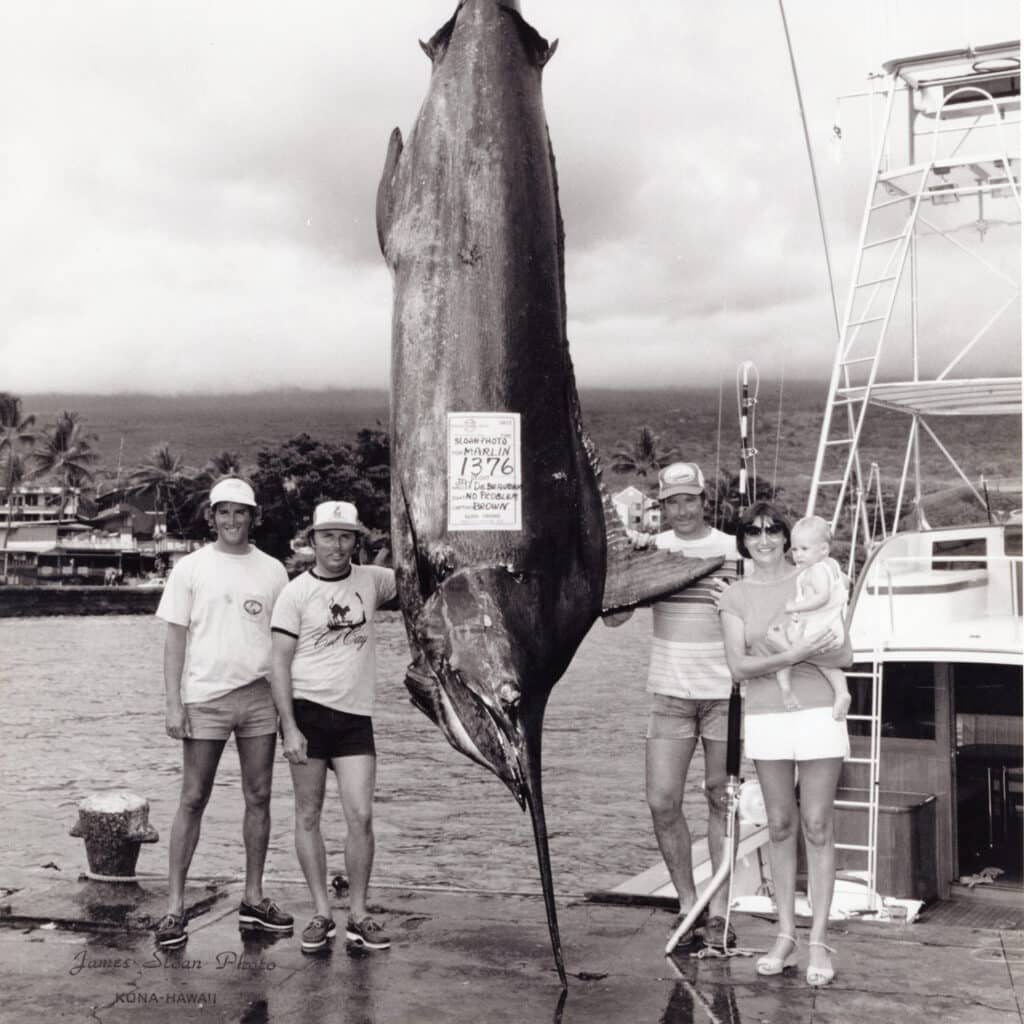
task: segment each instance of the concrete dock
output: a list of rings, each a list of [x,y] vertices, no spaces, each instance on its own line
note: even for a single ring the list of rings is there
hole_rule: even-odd
[[[164,885],[160,879],[144,879],[127,894],[112,897],[110,886],[36,872],[0,880],[0,1021],[16,1024],[37,1021],[199,1021],[391,1024],[535,1022],[658,1022],[662,1024],[935,1024],[1023,1024],[1024,933],[1016,927],[971,927],[923,923],[893,926],[851,921],[834,928],[836,979],[827,989],[810,989],[803,978],[807,948],[801,944],[801,968],[776,978],[758,978],[752,956],[698,959],[687,954],[666,958],[661,954],[671,914],[662,909],[561,900],[559,915],[569,988],[564,997],[555,972],[540,898],[455,891],[374,888],[373,905],[386,921],[394,944],[389,951],[370,953],[347,948],[342,934],[319,956],[302,954],[298,934],[312,913],[304,884],[269,880],[266,890],[296,917],[295,934],[282,937],[238,930],[238,882],[191,886],[189,942],[177,951],[156,951],[146,923],[163,913]],[[734,919],[743,949],[764,951],[775,933],[773,921],[745,915]],[[334,915],[343,927],[345,914],[342,895]]]

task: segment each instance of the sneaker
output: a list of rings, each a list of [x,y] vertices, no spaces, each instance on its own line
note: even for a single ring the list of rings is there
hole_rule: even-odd
[[[169,948],[178,946],[186,942],[188,935],[185,914],[169,914],[159,920],[154,929],[156,944],[161,947]]]
[[[289,914],[283,912],[275,902],[265,896],[258,904],[254,905],[248,903],[243,900],[240,904],[238,916],[239,925],[273,931],[291,931],[293,924],[293,917]]]
[[[715,948],[724,951],[735,947],[737,943],[737,935],[730,924],[726,929],[726,919],[720,916],[713,916],[708,919],[702,930],[703,939],[706,946]]]
[[[320,915],[315,915],[311,921],[303,931],[301,938],[301,947],[303,951],[315,951],[324,947],[329,939],[333,938],[336,934],[336,926],[333,919]]]
[[[357,923],[352,917],[348,918],[346,929],[346,939],[355,945],[376,950],[389,948],[391,943],[381,924],[368,914]]]

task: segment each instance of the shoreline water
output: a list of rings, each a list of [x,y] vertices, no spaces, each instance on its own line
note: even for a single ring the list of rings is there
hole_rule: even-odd
[[[7,742],[0,753],[0,796],[7,811],[0,867],[29,868],[55,863],[63,874],[85,869],[83,843],[66,835],[84,795],[103,789],[128,789],[150,800],[150,821],[160,833],[160,842],[142,848],[138,871],[159,876],[166,868],[166,845],[180,785],[180,752],[163,731],[162,623],[148,615],[0,620],[0,681],[7,708]],[[643,610],[617,630],[596,623],[551,697],[544,730],[544,785],[556,892],[578,894],[611,886],[653,864],[659,857],[644,797],[643,750],[648,701],[645,689],[651,614]],[[402,680],[409,653],[399,614],[384,614],[379,631],[376,731],[379,759],[375,819],[377,850],[374,878],[383,884],[458,887],[499,891],[540,892],[530,820],[496,778],[452,749],[434,725],[410,704]],[[193,865],[192,876],[234,877],[241,873],[241,798],[236,754],[227,744]],[[268,875],[295,878],[300,874],[292,846],[292,794],[287,767],[279,752],[275,765]],[[337,798],[325,806],[324,829],[331,872],[342,870],[345,826]],[[704,834],[707,810],[700,788],[703,771],[697,752],[685,805],[696,837]]]

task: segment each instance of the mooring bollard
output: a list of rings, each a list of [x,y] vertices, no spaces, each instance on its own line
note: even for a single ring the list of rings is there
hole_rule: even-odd
[[[92,794],[81,801],[78,808],[79,818],[68,834],[84,839],[89,867],[86,877],[101,881],[133,881],[141,843],[157,842],[158,832],[148,822],[149,805],[147,800],[126,790]]]

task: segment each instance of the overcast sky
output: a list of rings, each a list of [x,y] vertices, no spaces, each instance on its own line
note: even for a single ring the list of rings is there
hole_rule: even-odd
[[[44,391],[236,391],[279,386],[388,386],[391,281],[377,247],[373,204],[389,133],[397,124],[407,137],[428,86],[430,64],[417,45],[452,15],[454,0],[214,0],[8,0],[0,15],[0,388],[25,393]],[[543,0],[521,0],[524,17],[560,47],[544,71],[545,105],[558,166],[565,226],[569,337],[581,385],[713,384],[750,358],[762,373],[825,378],[835,338],[824,260],[781,17],[775,0]],[[885,58],[1019,37],[1017,0],[789,0],[786,8],[818,163],[838,284],[847,281],[869,162],[867,100],[843,103],[843,147],[829,143],[838,95],[859,91]],[[989,231],[987,252],[999,263],[1011,258],[1016,228]],[[1017,356],[1020,306],[1000,327],[1002,355]]]

